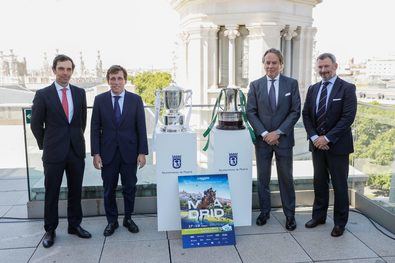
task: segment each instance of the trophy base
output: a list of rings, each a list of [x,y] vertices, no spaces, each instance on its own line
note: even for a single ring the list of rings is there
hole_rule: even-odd
[[[176,114],[168,114],[164,115],[164,122],[165,126],[183,126],[184,124],[184,116],[178,113],[174,113]]]
[[[245,126],[243,125],[243,121],[218,121],[218,125],[216,127],[217,129],[224,130],[241,130],[245,129]]]
[[[187,128],[183,126],[177,125],[173,125],[175,126],[164,126],[159,129],[163,132],[167,132],[171,133],[176,132],[186,132],[187,130]]]

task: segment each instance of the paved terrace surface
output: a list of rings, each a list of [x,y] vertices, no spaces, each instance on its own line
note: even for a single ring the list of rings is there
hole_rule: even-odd
[[[236,227],[236,245],[219,247],[205,248],[183,249],[179,231],[157,232],[157,215],[137,215],[133,217],[140,228],[140,232],[136,234],[129,233],[122,225],[116,231],[113,236],[105,238],[102,234],[106,221],[105,217],[84,218],[82,226],[92,233],[93,237],[87,241],[72,235],[67,234],[67,220],[61,218],[57,233],[56,241],[53,247],[46,249],[42,247],[41,242],[44,233],[42,220],[28,222],[10,219],[0,219],[0,262],[14,263],[21,262],[162,262],[286,262],[395,262],[395,242],[377,231],[367,219],[361,215],[351,212],[347,230],[343,236],[336,238],[330,237],[330,232],[333,226],[332,214],[329,214],[326,225],[321,225],[314,229],[306,229],[303,224],[310,219],[311,208],[297,208],[296,219],[298,226],[294,232],[288,232],[284,227],[285,219],[281,210],[273,210],[266,226],[259,227],[254,224],[249,227]],[[27,197],[27,186],[24,169],[0,169],[0,217],[14,217],[23,218],[27,217],[26,207]],[[253,212],[254,221],[259,212]]]

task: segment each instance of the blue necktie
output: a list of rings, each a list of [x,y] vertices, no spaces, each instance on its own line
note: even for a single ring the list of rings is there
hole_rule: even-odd
[[[119,99],[122,97],[119,96],[114,96],[114,116],[117,127],[118,126],[120,122],[121,118],[121,112],[119,103]]]
[[[323,82],[318,107],[318,109],[316,113],[317,131],[319,135],[324,135],[325,133],[326,115],[326,111],[327,91],[327,87],[330,82]]]
[[[269,101],[270,107],[273,113],[274,112],[276,111],[276,98],[274,82],[277,80],[273,79],[270,79],[271,83],[271,85],[269,91]]]

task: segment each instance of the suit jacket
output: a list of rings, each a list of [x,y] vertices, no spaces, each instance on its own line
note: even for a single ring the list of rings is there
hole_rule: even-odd
[[[100,154],[103,164],[107,164],[111,162],[118,148],[120,152],[122,159],[125,163],[137,163],[137,158],[138,154],[148,154],[148,149],[146,128],[144,106],[141,97],[125,90],[122,114],[119,126],[117,126],[115,120],[111,95],[109,91],[96,96],[94,103],[91,122],[91,155]]]
[[[294,146],[294,127],[300,116],[301,103],[300,98],[298,84],[297,80],[281,75],[279,76],[279,91],[276,111],[272,112],[269,103],[269,97],[267,83],[267,77],[265,76],[250,83],[250,88],[248,93],[247,112],[247,117],[249,122],[253,128],[258,138],[255,146],[262,147],[268,147],[269,145],[262,140],[261,134],[266,131],[271,132],[280,129],[283,133],[279,140],[278,148],[290,148]]]
[[[337,77],[329,97],[326,112],[326,118],[325,135],[329,140],[329,152],[336,154],[348,154],[353,152],[353,141],[351,129],[351,126],[355,118],[357,108],[356,87],[352,84],[345,81]],[[304,125],[307,133],[307,138],[310,143],[309,147],[311,151],[317,150],[316,149],[310,139],[314,135],[318,135],[316,128],[317,128],[316,117],[316,101],[321,84],[321,82],[319,82],[309,87],[302,113]]]
[[[31,120],[31,129],[37,141],[39,149],[43,150],[43,154],[42,158],[44,162],[52,163],[61,162],[65,160],[71,144],[76,154],[81,158],[85,158],[85,146],[84,133],[86,125],[87,110],[85,90],[72,85],[70,85],[74,110],[73,117],[70,123],[68,121],[60,100],[54,82],[53,84],[36,92],[33,102]]]

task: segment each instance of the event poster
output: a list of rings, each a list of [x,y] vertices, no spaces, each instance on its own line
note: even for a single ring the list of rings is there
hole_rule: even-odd
[[[235,245],[235,238],[231,198],[227,174],[214,174],[212,175],[204,175],[182,176],[178,176],[182,235],[183,247],[184,248],[231,245]]]

